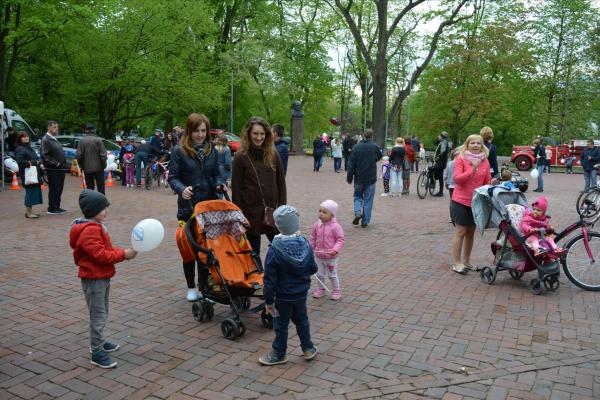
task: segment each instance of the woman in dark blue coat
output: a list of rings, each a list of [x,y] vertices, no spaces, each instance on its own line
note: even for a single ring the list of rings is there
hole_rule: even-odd
[[[19,167],[19,174],[22,182],[25,188],[25,199],[24,201],[26,209],[25,218],[39,218],[39,214],[33,213],[32,206],[43,203],[41,188],[42,178],[41,172],[42,162],[40,158],[30,146],[30,139],[27,133],[22,131],[17,134],[16,139],[16,144],[15,155],[16,161]],[[32,167],[32,166],[37,168],[38,184],[25,185],[25,168]]]
[[[209,119],[202,114],[191,113],[186,121],[184,133],[180,145],[174,148],[168,168],[169,172],[168,181],[171,187],[178,195],[178,206],[177,217],[180,222],[186,222],[192,215],[195,204],[202,201],[218,199],[217,191],[224,191],[224,169],[220,162],[218,153],[207,137],[210,127]],[[195,284],[195,261],[188,263],[184,262],[183,267],[188,287],[187,301],[195,301],[200,297]],[[202,285],[206,277],[207,272],[198,265],[198,285]]]
[[[326,150],[326,146],[320,136],[317,136],[313,142],[313,149],[314,167],[313,171],[314,171],[318,172],[322,164],[322,158]]]

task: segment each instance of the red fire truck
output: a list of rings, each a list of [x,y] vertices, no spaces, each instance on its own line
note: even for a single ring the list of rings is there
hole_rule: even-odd
[[[567,159],[575,155],[576,159],[573,163],[573,166],[580,166],[580,157],[583,150],[587,145],[587,139],[573,139],[567,144],[556,145],[556,146],[551,145],[545,146],[546,149],[550,149],[552,152],[550,163],[552,167],[565,167]],[[534,147],[530,146],[513,146],[511,160],[519,171],[528,171],[535,163],[535,159],[533,151]],[[595,140],[595,146],[600,146],[600,140]]]

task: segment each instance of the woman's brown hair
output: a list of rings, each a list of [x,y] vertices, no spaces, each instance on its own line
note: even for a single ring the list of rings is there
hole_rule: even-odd
[[[15,145],[23,145],[22,138],[27,136],[28,138],[28,133],[24,131],[19,131],[16,136],[16,140]]]
[[[241,143],[239,151],[243,154],[247,154],[252,144],[251,133],[253,126],[257,124],[262,126],[265,132],[265,139],[261,147],[263,151],[263,163],[275,170],[275,165],[276,153],[272,131],[268,123],[262,117],[252,117],[246,124],[242,130]]]
[[[204,152],[207,157],[211,153],[212,147],[209,136],[210,134],[210,123],[207,117],[203,114],[192,113],[188,117],[185,123],[184,134],[181,140],[181,147],[184,153],[189,157],[195,157],[196,151],[194,150],[192,136],[191,138],[192,133],[197,129],[204,123],[206,128],[206,134],[205,141],[208,143]]]

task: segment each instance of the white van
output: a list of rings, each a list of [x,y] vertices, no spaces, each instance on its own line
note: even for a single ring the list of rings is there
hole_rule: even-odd
[[[14,132],[24,131],[28,133],[30,137],[31,143],[39,139],[35,134],[33,130],[21,116],[15,111],[6,107],[4,110],[4,118],[5,124],[4,129],[11,127]]]

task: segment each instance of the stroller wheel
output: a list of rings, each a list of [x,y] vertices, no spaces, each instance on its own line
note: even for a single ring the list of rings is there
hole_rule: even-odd
[[[205,304],[201,301],[197,301],[193,303],[192,307],[192,311],[194,319],[199,322],[203,322],[206,316],[206,309]]]
[[[268,329],[273,329],[273,316],[265,311],[264,309],[261,314],[261,321],[264,327]]]
[[[524,272],[515,270],[514,269],[510,269],[509,272],[512,278],[516,280],[519,280],[524,274]]]
[[[552,291],[556,291],[558,288],[560,284],[559,280],[557,275],[549,275],[545,277],[544,276],[543,282],[546,289]]]
[[[240,337],[244,336],[246,332],[246,328],[242,321],[239,321],[239,337]]]
[[[240,330],[237,322],[230,318],[226,318],[221,324],[221,330],[224,337],[230,340],[234,340],[238,337],[240,336]]]
[[[497,274],[497,272],[495,268],[493,269],[489,267],[485,266],[480,272],[481,281],[487,284],[491,284],[495,281]]]
[[[214,308],[213,304],[207,302],[205,306],[206,316],[206,320],[211,321],[214,316]]]
[[[542,289],[542,283],[539,279],[535,278],[530,281],[531,290],[534,294],[538,295],[541,293]]]

